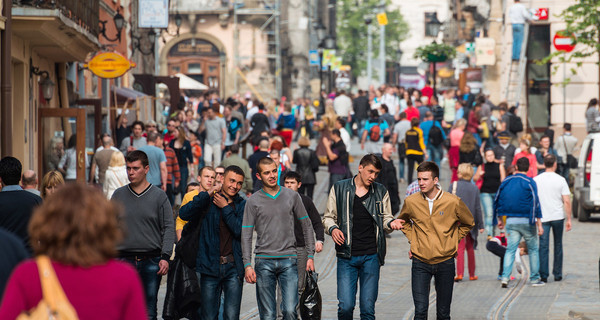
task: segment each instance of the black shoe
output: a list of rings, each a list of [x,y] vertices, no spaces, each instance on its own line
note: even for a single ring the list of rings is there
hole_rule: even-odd
[[[545,283],[547,283],[547,278],[541,278],[540,280]]]
[[[555,277],[555,281],[557,282],[562,281],[563,277],[562,279],[562,275],[561,277]]]

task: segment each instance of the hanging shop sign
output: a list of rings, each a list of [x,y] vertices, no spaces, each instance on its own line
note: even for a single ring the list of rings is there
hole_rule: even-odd
[[[117,52],[104,52],[96,55],[86,64],[84,64],[84,67],[90,70],[95,75],[101,78],[110,79],[119,77],[126,73],[127,71],[136,66],[136,64]]]
[[[475,38],[475,47],[476,65],[479,66],[486,66],[486,65],[490,66],[495,65],[496,61],[495,51],[496,45],[494,38]]]
[[[169,12],[169,0],[139,0],[138,27],[141,28],[168,28]]]
[[[388,24],[388,20],[387,16],[385,12],[384,12],[377,14],[377,19],[378,23],[380,26],[384,26]]]
[[[549,8],[534,8],[536,9],[531,9],[534,20],[544,21],[549,19]]]

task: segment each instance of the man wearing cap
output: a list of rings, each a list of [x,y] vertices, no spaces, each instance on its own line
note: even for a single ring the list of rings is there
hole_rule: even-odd
[[[496,159],[499,160],[504,159],[505,170],[511,165],[516,151],[516,147],[510,143],[511,139],[511,135],[506,131],[501,131],[497,136],[499,144],[494,147],[493,149]]]

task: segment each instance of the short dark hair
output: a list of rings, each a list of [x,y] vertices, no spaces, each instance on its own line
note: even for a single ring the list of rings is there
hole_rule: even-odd
[[[387,105],[385,104],[381,104],[381,108],[386,112],[384,113],[389,113],[389,109]]]
[[[230,151],[235,154],[239,153],[240,147],[238,144],[233,144],[232,146],[231,144]]]
[[[144,152],[139,150],[133,150],[135,151],[128,152],[128,153],[125,159],[127,163],[131,163],[137,161],[141,161],[142,166],[145,167],[149,165],[148,155]]]
[[[417,172],[431,172],[432,176],[432,179],[437,178],[439,178],[439,168],[435,162],[427,161],[423,161],[417,168]]]
[[[417,117],[415,117],[411,119],[411,127],[418,127],[420,123],[419,118]]]
[[[402,119],[406,119],[407,117],[407,116],[406,112],[402,111],[404,112],[401,112],[399,116],[401,120]]]
[[[521,158],[516,161],[516,165],[517,171],[523,172],[527,172],[528,171],[530,166],[529,161],[527,158],[523,157],[524,158]]]
[[[377,110],[374,109],[370,111],[370,116],[373,118],[375,118],[379,117],[379,114]]]
[[[360,161],[359,166],[360,164],[363,168],[369,165],[373,165],[377,170],[382,170],[382,164],[379,158],[373,154],[371,152],[371,154],[364,155]]]
[[[228,172],[232,172],[243,177],[245,177],[245,174],[243,170],[238,166],[234,165],[229,165],[231,166],[226,167],[224,172],[224,176],[227,175]]]
[[[551,154],[547,154],[543,159],[544,165],[546,168],[550,168],[556,163],[557,159],[555,155]]]
[[[563,128],[566,131],[571,131],[571,124],[569,123],[564,123]]]
[[[22,169],[22,165],[20,161],[16,158],[10,156],[6,156],[0,160],[0,177],[4,185],[18,185],[21,178]]]
[[[298,172],[294,171],[288,171],[284,176],[283,182],[284,180],[284,182],[289,179],[293,179],[300,183],[302,182],[302,178],[300,174]]]
[[[272,158],[268,157],[262,157],[258,162],[256,168],[257,168],[257,172],[260,173],[261,167],[261,166],[266,165],[275,164],[274,160]]]
[[[200,187],[200,184],[198,182],[194,181],[189,183],[188,184],[186,187],[185,192],[187,193],[189,192],[189,188],[192,187]]]
[[[140,125],[142,130],[144,130],[145,126],[143,122],[141,121],[137,120],[133,122],[131,128],[133,128],[137,125]]]
[[[337,135],[335,136],[341,137],[341,133],[339,129],[333,129],[331,133],[333,134],[331,135]]]
[[[551,140],[549,136],[547,135],[542,135],[539,140],[541,141],[542,140],[546,138],[549,138],[547,139]]]
[[[215,169],[211,166],[205,166],[201,168],[199,172],[199,176],[201,176],[203,174],[204,170],[207,170],[215,172]]]
[[[336,118],[336,121],[343,127],[347,126],[346,125],[346,121],[340,117]]]

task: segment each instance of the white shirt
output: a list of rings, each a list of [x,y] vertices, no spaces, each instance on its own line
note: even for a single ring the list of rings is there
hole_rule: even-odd
[[[542,214],[541,222],[546,222],[565,219],[565,216],[562,196],[571,194],[566,180],[561,176],[553,172],[544,172],[534,178],[538,189],[538,196],[540,201]]]
[[[340,131],[340,135],[343,142],[346,148],[346,150],[349,154],[350,153],[351,147],[351,139],[349,134],[345,128],[342,128],[338,131]]]
[[[352,108],[352,100],[347,96],[343,94],[340,95],[334,99],[334,109],[337,115],[341,117],[348,117],[348,116],[353,109]]]
[[[388,108],[388,113],[394,116],[396,116],[398,112],[398,110],[399,102],[397,97],[393,95],[389,94],[385,94],[382,98],[382,104],[386,104]]]
[[[509,18],[511,23],[514,24],[523,24],[527,21],[528,21],[532,20],[530,11],[522,4],[520,3],[516,3],[510,7],[509,12]]]
[[[248,109],[246,117],[247,120],[250,120],[254,114],[258,113],[259,109],[258,106],[254,106],[249,109]]]

